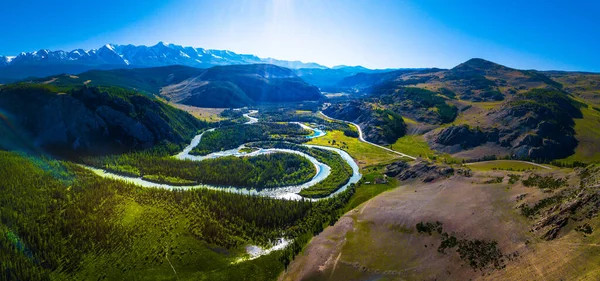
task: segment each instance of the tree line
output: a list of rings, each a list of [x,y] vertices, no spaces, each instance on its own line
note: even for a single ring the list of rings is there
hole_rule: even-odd
[[[331,199],[317,202],[281,200],[202,189],[184,190],[170,190],[140,187],[120,181],[98,177],[86,169],[68,162],[33,159],[15,153],[0,151],[0,223],[0,280],[86,279],[81,276],[105,279],[121,279],[125,276],[140,278],[145,275],[154,276],[164,270],[165,274],[173,274],[164,256],[177,268],[180,278],[191,278],[201,272],[212,274],[216,270],[227,277],[238,269],[248,276],[260,276],[252,266],[230,266],[229,255],[249,243],[263,245],[283,235],[294,240],[292,247],[275,254],[281,265],[287,264],[312,236],[337,220],[353,189]],[[191,261],[205,260],[209,251],[213,262],[195,263]],[[216,248],[225,249],[223,255],[208,249]]]
[[[310,180],[317,173],[314,165],[307,159],[299,155],[287,153],[274,153],[248,157],[239,157],[231,156],[208,159],[202,161],[182,160],[151,150],[124,154],[85,158],[84,163],[96,167],[100,167],[112,172],[137,177],[142,177],[148,180],[162,183],[178,185],[205,184],[224,186],[246,187],[259,189],[301,184]]]

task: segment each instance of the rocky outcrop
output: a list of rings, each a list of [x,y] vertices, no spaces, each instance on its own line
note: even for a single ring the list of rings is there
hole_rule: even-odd
[[[152,146],[155,138],[148,128],[147,128],[140,122],[132,118],[121,112],[106,106],[101,106],[96,109],[95,113],[106,122],[109,133],[110,134],[124,142],[123,144],[133,147],[141,147],[146,148]]]
[[[101,154],[147,148],[162,142],[183,143],[202,127],[203,123],[186,113],[171,107],[161,102],[130,92],[104,92],[94,88],[83,88],[66,93],[57,93],[46,88],[33,85],[27,86],[7,86],[0,90],[0,108],[10,113],[15,119],[15,123],[29,134],[34,144],[60,154]]]
[[[460,125],[458,126],[451,126],[436,133],[432,136],[434,144],[433,146],[439,150],[451,153],[459,151],[463,149],[467,149],[481,145],[487,142],[498,142],[499,137],[499,133],[497,129],[493,129],[486,131],[484,131],[479,128],[471,128],[467,125]]]
[[[453,175],[455,171],[452,167],[441,165],[435,165],[424,161],[420,161],[412,165],[402,161],[398,161],[386,166],[384,173],[390,177],[394,177],[402,181],[413,179],[420,179],[424,182],[430,182],[440,178],[445,178]]]
[[[561,92],[545,90],[535,90],[518,96],[513,100],[504,104],[498,109],[489,113],[487,117],[494,127],[473,128],[466,125],[451,126],[428,135],[429,144],[435,149],[449,153],[455,153],[489,143],[497,144],[508,149],[512,157],[523,159],[547,160],[563,158],[573,154],[578,142],[575,137],[574,124],[573,118],[581,118],[581,113],[575,101],[571,100],[567,95]]]
[[[545,240],[553,240],[563,235],[572,228],[565,227],[570,224],[575,226],[575,230],[583,231],[583,234],[589,234],[593,229],[589,228],[586,233],[582,228],[589,224],[589,220],[597,217],[600,210],[600,192],[598,188],[600,187],[600,166],[594,165],[579,170],[580,186],[570,186],[549,198],[543,199],[553,203],[539,212],[537,219],[531,230]]]
[[[540,233],[542,238],[546,240],[552,240],[558,237],[562,228],[568,224],[570,220],[580,220],[576,214],[586,212],[582,216],[589,218],[596,216],[600,207],[600,194],[587,192],[586,190],[582,190],[575,198],[550,208],[545,213],[532,229],[535,232]]]
[[[374,109],[367,104],[361,101],[351,101],[351,102],[336,104],[330,106],[324,110],[325,114],[334,118],[357,123],[361,128],[366,140],[383,145],[393,143],[400,137],[404,136],[406,132],[406,125],[400,115],[388,110]]]

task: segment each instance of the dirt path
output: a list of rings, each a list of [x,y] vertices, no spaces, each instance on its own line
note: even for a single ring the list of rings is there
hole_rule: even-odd
[[[337,257],[333,265],[333,266],[329,279],[331,279],[334,273],[340,258],[342,254],[341,252],[340,252]]]
[[[552,170],[552,168],[547,166],[532,162],[519,160],[509,160],[511,161],[525,163],[530,164],[534,166],[540,167],[540,168]],[[467,163],[464,165],[470,165],[486,163],[493,162],[497,160],[492,160],[490,161],[485,161],[477,162]]]
[[[545,277],[543,273],[536,265],[532,260],[531,257],[528,257],[527,259],[529,263],[535,270],[538,276],[542,278],[542,280],[545,280]]]

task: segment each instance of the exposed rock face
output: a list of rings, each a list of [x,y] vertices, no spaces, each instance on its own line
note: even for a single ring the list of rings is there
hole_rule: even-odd
[[[600,207],[600,194],[582,191],[573,199],[563,203],[552,208],[547,211],[547,216],[543,216],[536,224],[533,228],[533,231],[542,233],[541,237],[547,240],[552,240],[558,237],[560,230],[569,223],[569,220],[573,219],[573,216],[579,212],[583,212],[588,211],[589,218],[596,216]]]
[[[452,126],[442,130],[433,136],[434,140],[434,148],[451,153],[481,145],[487,142],[498,142],[499,133],[497,129],[492,129],[488,131],[483,131],[478,128],[471,128],[466,125],[461,125],[457,126]]]
[[[133,147],[150,147],[153,143],[154,138],[151,132],[140,122],[128,116],[123,113],[106,106],[101,106],[97,108],[96,113],[99,117],[105,120],[109,124],[108,129],[113,135],[119,135],[125,137],[124,141]]]
[[[394,143],[397,139],[405,134],[406,130],[406,125],[402,117],[389,110],[379,110],[371,108],[368,104],[360,101],[350,101],[352,102],[331,105],[323,112],[331,117],[356,123],[360,126],[364,134],[365,139],[378,144],[387,144]]]
[[[541,238],[548,240],[552,240],[564,234],[563,229],[570,223],[579,226],[585,225],[587,221],[597,216],[600,211],[600,166],[592,165],[579,171],[579,175],[581,179],[580,186],[572,186],[555,195],[558,202],[541,212],[539,217],[532,228],[532,231],[539,234]]]
[[[430,182],[435,180],[439,178],[443,178],[448,177],[454,174],[454,169],[448,166],[433,165],[429,163],[422,161],[416,163],[412,165],[405,162],[399,161],[400,162],[395,162],[387,166],[384,173],[388,176],[396,178],[403,181],[406,180],[418,178],[425,182]]]
[[[454,153],[490,142],[500,145],[509,149],[513,157],[531,159],[554,159],[566,157],[572,154],[578,143],[575,137],[574,124],[573,118],[581,118],[581,113],[575,102],[562,92],[543,90],[535,90],[519,96],[512,101],[506,103],[497,110],[490,112],[487,117],[494,123],[493,127],[479,128],[473,128],[466,125],[452,126],[431,134],[428,137],[431,147],[449,153]]]
[[[16,123],[28,131],[37,146],[48,148],[59,153],[101,153],[125,151],[132,149],[148,148],[163,141],[181,143],[202,127],[202,123],[188,114],[146,97],[132,93],[124,94],[117,94],[102,92],[95,88],[84,88],[68,93],[55,93],[41,87],[29,86],[9,87],[0,90],[0,107],[15,116]]]

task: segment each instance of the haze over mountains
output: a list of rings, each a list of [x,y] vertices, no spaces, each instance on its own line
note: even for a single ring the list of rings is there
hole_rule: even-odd
[[[362,124],[368,139],[381,144],[392,144],[406,133],[424,134],[430,146],[437,150],[470,159],[478,159],[490,153],[520,158],[549,160],[567,157],[581,148],[596,147],[575,126],[576,120],[582,119],[582,100],[594,107],[598,104],[597,88],[594,84],[599,75],[573,72],[549,72],[515,69],[478,58],[469,60],[450,69],[427,68],[419,69],[391,69],[373,70],[358,66],[339,66],[328,68],[317,64],[264,59],[251,55],[242,55],[231,52],[179,46],[161,43],[154,46],[108,45],[91,51],[75,50],[70,52],[41,50],[33,53],[24,53],[15,58],[2,58],[6,65],[0,68],[0,72],[19,76],[19,70],[40,75],[46,72],[69,73],[21,80],[33,84],[47,84],[62,88],[83,86],[120,87],[133,90],[177,104],[200,107],[221,108],[234,108],[273,103],[285,103],[325,101],[326,97],[322,93],[343,93],[353,101],[337,100],[326,112],[331,116]],[[413,124],[407,130],[394,128],[406,128],[399,116],[412,119]],[[398,118],[387,118],[396,114]]]
[[[267,63],[294,69],[303,68],[327,68],[315,63],[305,63],[298,61],[290,61],[267,58],[260,58],[254,55],[239,54],[226,50],[213,50],[176,45],[160,42],[153,46],[116,45],[112,44],[107,44],[97,49],[88,50],[76,49],[71,51],[55,50],[55,51],[43,49],[33,52],[23,52],[17,56],[0,56],[0,82],[21,79],[28,77],[41,77],[64,73],[73,74],[93,69],[137,68],[176,65],[182,65],[200,68],[207,68],[220,65],[247,64]]]
[[[90,86],[121,87],[142,92],[152,96],[158,96],[170,102],[201,107],[213,107],[222,108],[255,105],[259,103],[315,101],[323,98],[318,88],[307,83],[289,69],[269,64],[248,64],[244,65],[234,65],[220,66],[204,69],[176,65],[163,67],[107,70],[94,70],[75,75],[61,75],[26,81],[32,83],[41,83],[64,87],[88,85]]]

